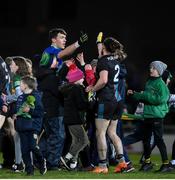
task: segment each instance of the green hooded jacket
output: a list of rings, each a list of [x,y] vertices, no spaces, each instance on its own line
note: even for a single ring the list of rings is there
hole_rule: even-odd
[[[165,83],[164,82],[161,77],[150,77],[146,84],[145,89],[144,91],[139,93],[137,92],[134,93],[133,96],[135,99],[139,101],[144,103],[144,112],[143,114],[144,118],[164,118],[167,113],[169,110],[167,102],[169,98],[170,95],[169,90]]]

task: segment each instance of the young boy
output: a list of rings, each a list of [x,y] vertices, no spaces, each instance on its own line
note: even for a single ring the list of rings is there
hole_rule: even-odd
[[[171,170],[168,159],[166,147],[165,143],[163,139],[163,122],[164,118],[168,111],[168,106],[167,102],[169,98],[169,91],[167,86],[161,77],[167,66],[166,64],[160,61],[153,61],[150,65],[150,77],[147,82],[144,91],[139,93],[132,90],[128,90],[128,95],[131,95],[137,100],[144,103],[144,110],[143,114],[144,118],[143,127],[142,131],[143,129],[144,138],[143,136],[144,154],[145,160],[140,169],[140,171],[148,171],[152,169],[153,165],[150,158],[151,154],[151,149],[150,142],[152,134],[153,132],[154,136],[155,142],[160,152],[162,160],[162,165],[158,171],[159,172],[167,172]]]
[[[37,136],[41,130],[43,114],[43,106],[41,101],[41,97],[40,93],[36,90],[36,83],[37,85],[35,78],[30,76],[26,76],[21,79],[20,87],[23,94],[18,97],[16,107],[17,112],[16,114],[15,127],[19,134],[21,142],[21,146],[22,156],[25,166],[25,170],[27,173],[27,175],[33,175],[34,173],[34,168],[32,164],[31,153],[30,154],[31,150],[40,165],[39,169],[41,174],[45,174],[47,170],[46,165],[46,160],[44,159],[42,154],[37,143]]]
[[[42,55],[40,62],[40,67],[37,72],[38,80],[38,88],[43,92],[42,100],[44,107],[45,112],[44,117],[45,121],[44,125],[45,127],[46,137],[47,147],[46,145],[47,162],[47,166],[48,170],[54,170],[58,169],[58,163],[60,159],[64,145],[65,133],[63,121],[63,108],[60,102],[61,101],[58,90],[58,86],[60,85],[59,77],[57,75],[61,68],[63,64],[62,62],[78,48],[88,40],[87,34],[82,34],[79,39],[79,40],[72,44],[66,47],[67,35],[64,29],[60,28],[54,28],[49,31],[49,39],[51,43],[50,46],[45,49]]]
[[[88,143],[88,137],[83,126],[85,122],[85,111],[87,108],[87,101],[83,85],[84,77],[83,72],[78,68],[77,68],[75,64],[73,64],[69,67],[69,71],[66,77],[69,83],[68,84],[63,86],[61,90],[64,96],[64,121],[65,125],[67,125],[69,131],[72,137],[72,142],[69,151],[64,158],[61,158],[61,160],[64,165],[67,169],[72,170],[76,169],[77,165],[78,157],[80,151],[84,149],[84,148]]]

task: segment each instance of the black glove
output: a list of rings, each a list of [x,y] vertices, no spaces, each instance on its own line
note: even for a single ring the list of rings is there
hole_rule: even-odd
[[[84,34],[81,30],[80,34],[81,33],[80,37],[78,41],[78,43],[80,46],[86,42],[88,41],[88,36],[85,32]]]

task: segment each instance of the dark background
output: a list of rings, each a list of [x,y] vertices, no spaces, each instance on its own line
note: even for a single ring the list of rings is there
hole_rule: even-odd
[[[79,35],[80,30],[87,32],[89,36],[89,41],[86,47],[85,54],[86,61],[89,61],[97,57],[97,49],[95,43],[98,32],[103,31],[105,36],[112,36],[118,39],[123,44],[128,55],[127,62],[128,71],[130,75],[134,80],[136,84],[139,84],[145,80],[148,64],[154,60],[161,60],[168,64],[169,69],[174,76],[175,58],[175,35],[174,37],[175,29],[174,25],[175,21],[175,13],[173,3],[173,1],[167,1],[157,2],[153,1],[115,0],[116,1],[108,0],[94,1],[86,0],[23,0],[25,1],[17,0],[6,0],[3,5],[0,6],[0,55],[5,58],[6,56],[20,55],[31,58],[34,61],[36,61],[36,55],[41,53],[49,44],[48,37],[48,32],[51,28],[58,27],[64,28],[68,32],[67,45],[68,45],[76,41]]]

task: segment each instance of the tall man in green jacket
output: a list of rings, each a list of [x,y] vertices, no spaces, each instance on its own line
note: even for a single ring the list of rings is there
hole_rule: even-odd
[[[167,102],[169,98],[169,92],[168,88],[164,82],[161,77],[167,66],[166,64],[160,61],[153,61],[150,65],[150,76],[147,82],[146,81],[145,90],[142,92],[135,92],[132,90],[128,90],[128,95],[132,95],[134,99],[144,103],[144,125],[143,132],[144,136],[143,141],[144,151],[145,161],[142,165],[140,169],[142,171],[148,171],[152,169],[153,165],[150,158],[151,154],[151,150],[150,143],[152,132],[154,135],[155,143],[157,146],[160,152],[162,160],[162,165],[158,171],[161,172],[167,172],[171,170],[168,159],[166,146],[163,139],[163,121],[165,116],[169,109],[168,108]]]

